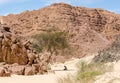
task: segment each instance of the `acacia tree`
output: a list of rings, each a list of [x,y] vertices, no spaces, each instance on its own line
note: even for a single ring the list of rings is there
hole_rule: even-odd
[[[68,47],[67,37],[68,39],[66,32],[57,30],[58,31],[52,30],[54,29],[51,29],[47,30],[41,33],[34,36],[34,37],[37,41],[39,44],[37,44],[39,48],[40,46],[41,50],[41,51],[45,51],[50,52],[51,56],[54,54],[58,55],[57,54],[57,53],[59,50],[63,50]]]

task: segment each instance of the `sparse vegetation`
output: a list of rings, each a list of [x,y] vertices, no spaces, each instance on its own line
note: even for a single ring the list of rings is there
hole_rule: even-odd
[[[77,76],[77,80],[81,83],[93,83],[91,82],[95,81],[95,77],[102,74],[106,72],[106,70],[105,66],[101,64],[95,63],[85,64],[87,63],[84,62],[80,63],[80,65],[78,65],[79,70]]]
[[[40,53],[42,51],[42,47],[38,44],[37,43],[33,43],[32,46],[36,51],[38,53]]]
[[[77,65],[77,66],[79,69],[76,76],[73,76],[73,77],[69,75],[69,76],[66,77],[61,79],[61,77],[58,81],[58,83],[93,83],[95,81],[95,77],[99,75],[104,74],[106,72],[111,70],[111,67],[108,67],[102,64],[94,63],[90,63],[88,64],[84,62],[82,62]]]
[[[47,30],[41,33],[34,36],[33,35],[34,40],[35,38],[37,42],[36,44],[33,44],[33,46],[36,50],[36,51],[40,52],[41,51],[47,50],[46,51],[51,53],[52,56],[53,53],[57,54],[58,50],[62,50],[68,47],[67,36],[67,34],[65,32],[61,31],[55,31],[54,29],[51,29]]]

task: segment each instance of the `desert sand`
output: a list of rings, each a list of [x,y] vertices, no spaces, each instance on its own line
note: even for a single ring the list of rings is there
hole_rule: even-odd
[[[76,75],[75,74],[77,71],[76,64],[79,62],[84,60],[85,61],[89,62],[93,56],[88,56],[90,57],[85,57],[81,59],[71,59],[71,60],[64,63],[56,63],[52,65],[51,66],[51,71],[47,73],[49,74],[42,75],[38,75],[28,76],[12,75],[11,77],[0,77],[0,82],[3,83],[17,83],[15,82],[20,83],[41,83],[39,82],[44,83],[57,83],[57,79],[64,77],[70,74],[72,75]],[[62,70],[64,69],[64,65],[66,65],[68,69],[67,71]]]
[[[95,56],[88,56],[80,59],[76,58],[77,59],[72,59],[69,61],[64,62],[66,63],[56,63],[52,65],[51,64],[51,69],[48,73],[48,74],[41,75],[25,76],[17,75],[13,75],[10,77],[0,77],[0,82],[3,83],[17,83],[15,82],[20,83],[59,83],[56,81],[60,78],[63,78],[67,76],[68,75],[76,75],[77,69],[76,64],[82,61],[85,61],[89,63],[92,59]],[[120,61],[117,62],[107,63],[107,65],[113,65],[113,70],[109,72],[107,72],[102,75],[96,77],[96,81],[93,83],[120,83],[120,71],[119,73],[120,69]],[[66,65],[68,69],[67,71],[62,70],[64,69],[64,65]]]

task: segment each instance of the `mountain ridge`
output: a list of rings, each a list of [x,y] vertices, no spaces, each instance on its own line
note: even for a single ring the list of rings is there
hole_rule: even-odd
[[[94,53],[99,51],[100,50],[104,49],[115,40],[116,35],[120,34],[120,15],[104,10],[101,9],[89,8],[74,6],[68,5],[70,4],[60,3],[56,3],[54,4],[53,4],[44,8],[38,9],[40,10],[26,11],[24,12],[16,15],[12,14],[3,17],[4,23],[8,24],[11,28],[12,26],[12,30],[21,35],[27,37],[32,35],[38,33],[42,32],[43,29],[52,28],[50,27],[55,27],[66,32],[71,35],[70,40],[71,47],[75,50],[77,50],[76,53],[73,53],[77,56],[82,56],[86,55],[90,53]]]

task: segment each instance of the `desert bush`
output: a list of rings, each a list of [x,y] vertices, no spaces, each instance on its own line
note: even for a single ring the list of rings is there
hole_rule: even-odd
[[[51,53],[51,56],[52,54],[57,55],[57,54],[60,50],[61,52],[65,49],[68,48],[69,44],[68,46],[68,34],[64,31],[59,30],[55,28],[48,28],[44,30],[42,30],[44,31],[40,33],[32,36],[32,38],[36,41],[34,42],[33,43],[33,47],[37,52],[41,52],[46,51]]]
[[[33,38],[39,43],[34,44],[34,48],[36,48],[36,50],[41,50],[42,51],[46,50],[46,51],[51,53],[52,55],[53,53],[57,54],[58,50],[62,50],[68,47],[67,36],[67,34],[65,32],[61,31],[57,31],[50,29],[48,30],[46,30],[46,31],[39,34],[33,36]]]
[[[88,64],[84,62],[81,62],[77,64],[78,71],[76,75],[74,76],[70,75],[64,78],[59,78],[58,83],[93,83],[95,81],[95,77],[99,75],[104,74],[106,72],[111,70],[112,69],[110,65],[110,67],[108,66],[103,65],[105,64],[91,63]]]
[[[37,43],[33,43],[32,46],[36,51],[38,53],[42,52],[42,47]]]
[[[79,71],[78,69],[77,77],[76,77],[79,82],[82,83],[93,83],[91,82],[95,81],[95,77],[104,73],[107,71],[104,65],[102,64],[90,63],[88,64],[84,62],[82,62],[78,65]]]

